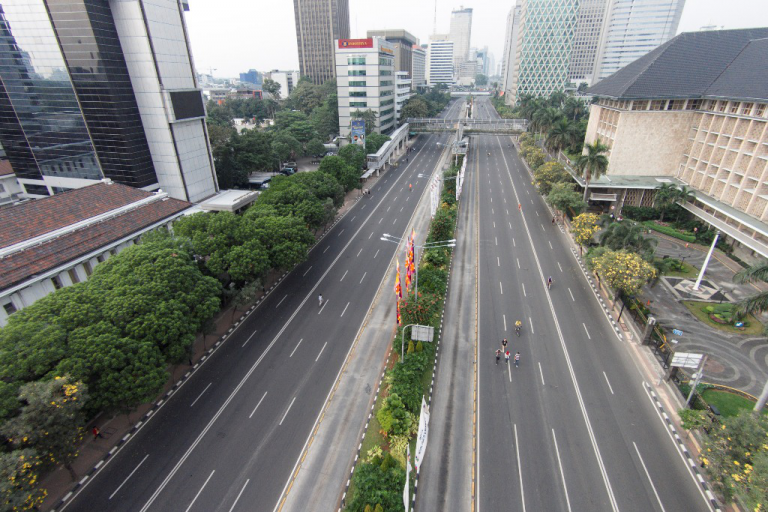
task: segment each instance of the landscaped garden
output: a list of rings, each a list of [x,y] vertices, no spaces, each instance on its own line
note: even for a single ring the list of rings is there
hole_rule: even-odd
[[[682,304],[699,320],[714,329],[735,334],[752,335],[760,335],[763,331],[763,325],[753,315],[749,314],[740,319],[735,315],[734,311],[735,305],[727,303],[721,304],[699,301],[682,301]],[[735,325],[740,322],[742,325],[740,328]]]

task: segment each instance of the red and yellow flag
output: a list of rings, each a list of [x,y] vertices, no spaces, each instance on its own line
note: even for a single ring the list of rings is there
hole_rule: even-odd
[[[396,274],[395,283],[395,292],[396,296],[398,299],[402,298],[402,290],[400,276],[400,270],[399,259],[397,262]]]

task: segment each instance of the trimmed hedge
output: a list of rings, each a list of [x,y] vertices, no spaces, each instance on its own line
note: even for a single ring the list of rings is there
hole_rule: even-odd
[[[622,215],[629,219],[641,222],[660,219],[661,213],[657,208],[640,206],[623,206],[621,210]]]
[[[686,242],[693,243],[696,241],[696,236],[691,233],[683,233],[674,228],[667,226],[660,225],[651,221],[647,221],[642,224],[647,228],[672,237],[682,240]]]

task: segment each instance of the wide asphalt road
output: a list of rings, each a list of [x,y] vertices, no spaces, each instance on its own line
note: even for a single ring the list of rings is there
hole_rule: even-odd
[[[470,148],[472,171],[477,172],[479,232],[479,332],[477,508],[480,512],[502,510],[527,511],[636,511],[709,510],[709,505],[670,437],[644,388],[643,378],[628,353],[627,341],[620,338],[609,323],[584,278],[559,227],[552,223],[552,218],[507,136],[476,136]],[[494,354],[503,337],[508,339],[512,362],[496,364]],[[476,100],[475,117],[487,118],[496,114],[486,99]],[[515,336],[514,321],[523,322],[522,336]],[[520,367],[514,367],[514,354],[520,351]],[[551,276],[555,282],[549,291],[545,280]]]
[[[72,511],[270,511],[274,510],[380,284],[397,245],[379,240],[384,232],[403,237],[412,214],[429,181],[418,174],[430,175],[439,161],[447,135],[430,135],[417,138],[409,162],[387,172],[372,188],[372,196],[362,198],[310,253],[307,261],[294,270],[203,365],[163,405],[126,445],[101,468],[64,507]],[[452,103],[443,115],[456,118],[463,100]],[[322,294],[325,301],[320,308],[317,294]]]

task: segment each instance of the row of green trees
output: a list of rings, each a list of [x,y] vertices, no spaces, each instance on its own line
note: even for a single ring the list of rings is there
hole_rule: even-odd
[[[447,105],[451,99],[450,94],[442,91],[437,85],[424,94],[420,92],[413,95],[403,106],[401,110],[400,118],[404,120],[410,118],[425,118],[437,116]]]
[[[405,482],[406,448],[418,430],[419,419],[422,397],[428,388],[424,384],[426,376],[431,372],[435,354],[435,343],[413,342],[408,331],[405,335],[407,350],[384,379],[382,404],[376,415],[381,430],[382,442],[367,452],[354,470],[354,490],[346,509],[356,512],[370,512],[374,510],[396,511],[403,510],[403,489]],[[445,247],[425,250],[419,268],[419,295],[410,294],[401,301],[402,324],[432,325],[437,332],[442,307],[446,293],[451,249]],[[435,242],[454,238],[457,214],[457,205],[455,197],[456,179],[446,180],[441,197],[441,203],[431,224],[427,242]],[[454,178],[459,170],[456,166],[445,172],[444,178]],[[397,334],[398,340],[403,333],[401,327]],[[396,343],[395,350],[399,351],[400,345]]]

